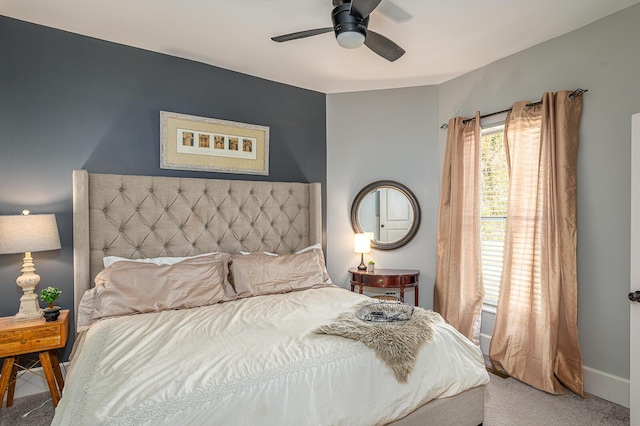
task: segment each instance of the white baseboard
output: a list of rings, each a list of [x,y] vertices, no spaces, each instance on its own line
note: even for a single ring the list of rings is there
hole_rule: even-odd
[[[41,367],[33,368],[29,371],[19,371],[18,374],[14,395],[14,399],[39,393],[45,392],[49,392],[49,389]],[[61,363],[61,368],[63,372],[63,376],[68,363]],[[6,393],[3,400],[6,401]]]
[[[491,338],[491,336],[490,335],[482,334],[481,332],[480,337],[480,347],[483,354],[487,356],[489,355],[489,346]]]
[[[584,367],[584,391],[590,394],[609,401],[627,408],[630,408],[630,383],[629,379],[619,377],[585,366]]]
[[[590,394],[622,406],[628,408],[630,405],[630,380],[622,378],[585,366],[584,367],[584,391]],[[480,334],[480,346],[483,354],[488,356],[491,336],[484,334]]]

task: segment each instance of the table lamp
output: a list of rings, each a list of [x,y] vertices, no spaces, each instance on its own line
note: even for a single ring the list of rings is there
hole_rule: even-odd
[[[361,262],[357,269],[363,271],[367,269],[366,265],[364,264],[363,255],[365,253],[369,253],[371,250],[371,233],[359,233],[354,235],[354,251],[361,254]]]
[[[30,215],[27,209],[20,215],[0,216],[0,254],[6,254],[25,253],[22,269],[22,275],[17,278],[16,282],[23,290],[18,313],[14,317],[13,322],[34,320],[42,318],[42,313],[38,303],[38,297],[35,290],[40,280],[40,276],[36,274],[31,252],[36,252],[60,249],[61,245],[55,215],[51,214]]]

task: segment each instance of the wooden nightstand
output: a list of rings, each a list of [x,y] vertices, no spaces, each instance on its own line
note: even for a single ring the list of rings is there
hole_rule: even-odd
[[[52,398],[54,406],[58,404],[64,385],[62,374],[59,363],[59,359],[55,349],[62,348],[66,345],[69,327],[69,310],[62,310],[57,321],[47,322],[43,319],[39,320],[20,322],[13,322],[13,317],[6,317],[0,318],[0,358],[4,358],[0,380],[0,406],[8,387],[7,407],[12,406],[18,365],[16,362],[19,355],[38,352],[40,361]]]
[[[404,291],[406,287],[414,288],[415,306],[418,306],[418,292],[419,276],[420,272],[416,270],[384,269],[377,269],[370,273],[366,271],[361,271],[356,268],[349,269],[351,289],[353,292],[355,286],[359,285],[359,293],[363,294],[363,287],[392,288],[400,288],[400,296],[404,301]]]

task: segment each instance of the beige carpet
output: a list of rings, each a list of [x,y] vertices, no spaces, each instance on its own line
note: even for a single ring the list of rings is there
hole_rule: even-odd
[[[571,394],[556,396],[541,392],[511,378],[503,379],[491,373],[491,382],[487,388],[485,396],[485,419],[484,426],[601,426],[629,425],[629,410],[617,405],[595,397],[583,399]],[[34,411],[24,419],[23,414],[39,406],[50,398],[47,392],[18,399],[10,409],[3,407],[0,413],[0,426],[40,426],[49,425],[53,417],[53,407],[51,401],[46,402],[43,407]]]
[[[50,394],[47,392],[16,399],[12,407],[8,408],[3,405],[0,415],[0,426],[39,426],[50,425],[54,414],[54,410]],[[23,415],[33,409],[36,409],[25,417]],[[35,408],[42,406],[39,410]]]
[[[491,373],[491,382],[485,393],[485,419],[484,426],[512,426],[516,425],[537,426],[606,426],[629,425],[629,409],[620,406],[596,397],[581,398],[571,392],[564,395],[552,395],[538,390],[512,378],[503,379]]]

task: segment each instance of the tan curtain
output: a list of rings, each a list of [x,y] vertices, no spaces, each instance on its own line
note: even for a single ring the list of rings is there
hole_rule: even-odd
[[[529,107],[523,101],[515,104],[505,123],[505,137],[510,177],[510,188],[507,215],[504,260],[496,318],[490,346],[490,357],[495,367],[505,371],[510,375],[541,390],[556,394],[565,393],[561,384],[583,397],[583,368],[577,329],[577,278],[576,255],[577,234],[576,211],[576,165],[582,100],[580,96],[570,99],[568,90],[555,93],[545,93],[541,104]]]
[[[434,291],[434,310],[440,313],[446,321],[470,339],[479,345],[479,322],[484,294],[482,279],[480,244],[480,185],[479,181],[481,152],[480,135],[480,115],[476,112],[476,117],[464,124],[461,117],[453,118],[449,121],[446,150],[443,171],[438,227],[436,280]]]

